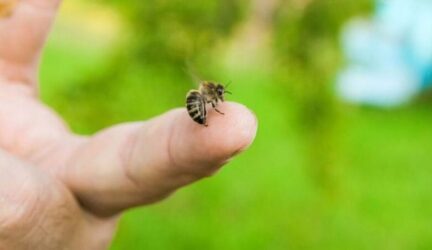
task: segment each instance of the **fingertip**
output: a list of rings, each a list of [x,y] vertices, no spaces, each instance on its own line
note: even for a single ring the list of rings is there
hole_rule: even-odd
[[[243,151],[251,145],[256,135],[257,129],[257,120],[255,115],[244,105],[237,103],[229,102],[231,103],[225,103],[219,107],[226,115],[220,115],[215,112],[210,112],[209,118],[212,125],[208,132],[209,139],[213,139],[216,148],[220,149],[224,156],[228,156],[232,157],[238,153]]]
[[[219,166],[226,162],[231,158],[249,147],[255,138],[257,130],[257,120],[255,115],[248,108],[241,104],[229,102],[218,105],[218,109],[222,111],[224,115],[219,114],[212,109],[208,109],[208,118],[207,116],[208,127],[195,123],[188,115],[186,110],[178,111],[179,118],[173,136],[173,148],[178,149],[173,151],[174,158],[185,165],[200,168]]]

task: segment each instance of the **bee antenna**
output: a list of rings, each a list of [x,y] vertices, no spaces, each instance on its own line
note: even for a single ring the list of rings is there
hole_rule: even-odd
[[[225,85],[225,88],[228,88],[231,84],[232,83],[231,80]]]
[[[232,94],[232,92],[228,91],[224,91],[224,93]]]

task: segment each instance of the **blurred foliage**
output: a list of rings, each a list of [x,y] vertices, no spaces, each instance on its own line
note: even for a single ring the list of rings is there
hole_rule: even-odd
[[[184,67],[185,62],[201,59],[205,62],[210,60],[209,53],[209,49],[222,39],[230,34],[233,28],[234,24],[238,23],[241,18],[245,0],[223,0],[199,1],[197,0],[185,2],[180,0],[174,0],[170,1],[162,0],[152,0],[148,1],[132,0],[110,0],[120,9],[127,21],[131,30],[131,43],[128,43],[128,57],[132,58],[140,62],[153,66],[168,65],[172,64],[178,67]]]
[[[111,124],[127,119],[123,116],[121,110],[117,110],[118,106],[112,105],[114,100],[127,103],[147,98],[146,107],[134,107],[137,115],[136,119],[143,119],[157,114],[169,108],[182,105],[184,101],[184,96],[188,89],[196,88],[198,84],[197,80],[202,77],[203,71],[211,75],[211,66],[214,65],[212,49],[232,32],[234,25],[241,20],[244,10],[245,0],[201,1],[191,1],[186,4],[182,1],[166,1],[162,0],[142,1],[129,0],[123,1],[111,0],[111,4],[118,9],[125,25],[124,30],[119,35],[118,43],[113,51],[108,54],[100,70],[87,75],[63,90],[69,101],[85,107],[97,107],[105,119],[91,120],[92,113],[88,113],[86,119],[91,121],[81,132],[92,132]]]
[[[242,70],[220,67],[224,62],[223,51],[236,38],[242,27],[257,16],[250,14],[256,1],[237,0],[233,1],[125,0],[110,0],[109,10],[119,15],[121,29],[116,42],[107,47],[105,38],[95,31],[82,34],[83,26],[77,25],[65,30],[65,9],[47,48],[42,66],[42,98],[64,116],[75,132],[92,133],[103,127],[119,122],[146,119],[183,104],[186,91],[194,86],[188,72],[207,79],[231,80],[230,90],[235,94],[230,99],[243,103],[255,112],[259,120],[259,131],[255,142],[250,149],[233,161],[216,176],[182,190],[166,201],[157,205],[133,210],[122,218],[112,249],[321,249],[432,249],[432,189],[430,183],[432,176],[430,151],[432,144],[431,122],[432,112],[428,103],[422,102],[390,111],[342,105],[334,97],[332,91],[333,77],[342,63],[338,48],[338,30],[348,18],[371,11],[371,1],[329,0],[280,0],[270,21],[272,54],[270,63],[257,57],[252,62],[238,61],[248,66]],[[88,8],[88,2],[78,0],[72,3],[82,7],[72,10],[71,17]],[[113,22],[111,13],[103,23],[110,28]],[[106,8],[106,1],[100,1],[100,9]],[[93,24],[95,12],[86,21]],[[332,196],[323,195],[323,190]]]
[[[333,178],[336,173],[336,157],[338,153],[338,113],[337,104],[334,98],[332,88],[333,78],[339,66],[338,41],[338,33],[340,28],[346,20],[354,15],[365,13],[371,10],[371,1],[367,0],[354,1],[334,0],[322,0],[318,1],[281,1],[274,18],[274,46],[277,63],[275,68],[276,74],[281,82],[285,83],[288,95],[295,99],[297,108],[297,123],[300,129],[305,133],[308,144],[305,149],[308,156],[310,171],[317,184],[331,192],[334,191],[336,179]]]

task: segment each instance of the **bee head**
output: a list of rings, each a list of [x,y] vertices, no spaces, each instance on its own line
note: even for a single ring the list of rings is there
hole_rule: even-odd
[[[223,96],[225,92],[225,87],[223,85],[219,84],[216,86],[216,92],[218,96],[219,97]]]
[[[216,89],[216,93],[219,99],[223,101],[224,101],[224,94],[227,93],[231,94],[232,93],[226,90],[226,86],[224,86],[221,84],[217,84]]]

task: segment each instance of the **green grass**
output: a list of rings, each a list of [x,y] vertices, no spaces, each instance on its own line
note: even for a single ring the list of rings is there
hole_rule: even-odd
[[[432,111],[427,104],[417,104],[394,110],[382,110],[342,106],[336,133],[338,144],[335,165],[335,189],[330,196],[313,179],[307,165],[310,155],[305,153],[304,147],[310,146],[307,137],[299,131],[299,126],[296,122],[296,104],[282,84],[274,83],[271,76],[258,72],[232,72],[223,74],[223,79],[232,79],[231,91],[235,93],[230,99],[244,103],[255,112],[259,120],[259,128],[256,140],[249,150],[234,160],[215,176],[181,190],[164,202],[148,207],[131,210],[122,217],[118,233],[110,249],[249,249],[270,249],[274,250],[297,249],[432,249],[432,160],[431,154],[432,144]],[[116,122],[148,118],[173,107],[181,105],[184,92],[182,87],[173,88],[173,92],[165,91],[177,78],[161,71],[136,69],[139,75],[132,75],[106,95],[95,92],[82,92],[82,85],[74,85],[95,72],[103,74],[105,54],[85,49],[74,44],[60,42],[54,38],[47,49],[42,72],[42,95],[44,100],[55,108],[78,132],[87,133]],[[161,105],[150,105],[158,100]]]

